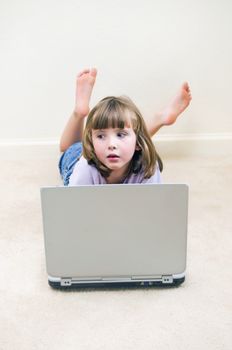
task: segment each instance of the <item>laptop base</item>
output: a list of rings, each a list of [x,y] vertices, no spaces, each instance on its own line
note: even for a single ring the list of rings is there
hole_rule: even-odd
[[[118,282],[103,282],[93,283],[95,282],[87,283],[89,282],[83,283],[75,283],[68,285],[62,285],[61,282],[48,280],[48,284],[53,288],[62,290],[66,290],[88,288],[100,289],[101,288],[138,288],[165,287],[177,287],[181,285],[185,280],[185,276],[181,278],[175,278],[169,283],[165,283],[161,281],[144,281]]]

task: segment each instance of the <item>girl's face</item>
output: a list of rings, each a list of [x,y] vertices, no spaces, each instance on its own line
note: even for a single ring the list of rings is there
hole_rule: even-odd
[[[131,127],[126,127],[122,129],[116,128],[98,129],[92,131],[92,140],[96,156],[105,166],[114,171],[121,169],[126,172],[129,164],[134,154],[135,150],[140,149],[136,145],[136,135],[134,131]]]

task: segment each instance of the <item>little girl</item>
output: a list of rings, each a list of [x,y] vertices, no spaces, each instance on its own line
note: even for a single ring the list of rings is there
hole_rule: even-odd
[[[70,118],[62,135],[60,143],[60,149],[63,153],[60,159],[59,166],[60,172],[64,185],[75,186],[75,185],[98,184],[135,183],[161,183],[160,172],[163,168],[162,162],[154,147],[151,137],[164,125],[170,125],[174,123],[178,115],[182,113],[189,104],[191,99],[191,94],[188,84],[184,83],[175,98],[169,106],[159,114],[146,126],[143,118],[140,112],[133,102],[127,97],[123,96],[119,97],[110,96],[103,99],[89,112],[89,104],[92,91],[98,71],[94,68],[84,70],[77,75],[76,98],[76,102],[74,111]],[[84,119],[88,115],[84,131]]]

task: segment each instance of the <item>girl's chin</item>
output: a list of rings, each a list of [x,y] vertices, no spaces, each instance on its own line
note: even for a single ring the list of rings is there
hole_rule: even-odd
[[[106,166],[110,168],[113,167],[113,168],[116,167],[116,168],[121,167],[123,166],[121,161],[119,160],[121,159],[115,158],[117,159],[112,159],[107,161]]]
[[[122,168],[122,166],[121,166],[107,165],[107,167],[111,170],[118,170]]]
[[[119,158],[118,158],[114,161],[108,161],[104,163],[105,166],[111,170],[117,170],[125,168],[128,166],[128,163],[125,163],[125,161],[123,161]]]

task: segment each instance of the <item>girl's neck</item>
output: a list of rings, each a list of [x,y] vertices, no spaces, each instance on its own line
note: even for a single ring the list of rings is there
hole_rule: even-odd
[[[108,184],[113,184],[122,183],[124,181],[125,177],[114,174],[113,173],[112,171],[111,175],[106,178],[107,185]]]
[[[109,184],[112,184],[123,183],[128,174],[128,167],[125,169],[123,169],[113,170],[110,175],[106,178],[106,182]]]

